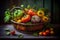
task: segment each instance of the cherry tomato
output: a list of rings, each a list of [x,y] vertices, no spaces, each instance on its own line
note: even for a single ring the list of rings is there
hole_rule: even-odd
[[[15,30],[13,31],[11,31],[10,34],[13,35],[15,34]]]
[[[45,31],[48,36],[50,34],[50,30],[48,29]]]
[[[43,36],[46,36],[48,34],[46,32],[42,32]]]
[[[42,32],[39,32],[39,35],[42,35]]]
[[[47,29],[45,32],[48,33],[51,31]]]
[[[54,31],[50,31],[51,34],[54,34]]]
[[[22,17],[21,21],[24,23],[30,21],[31,18],[30,15],[25,15],[27,16]]]

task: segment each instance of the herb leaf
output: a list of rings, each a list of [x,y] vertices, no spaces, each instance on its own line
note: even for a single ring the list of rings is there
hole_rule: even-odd
[[[4,16],[4,22],[8,22],[9,21],[11,16],[10,15],[10,11],[7,9],[5,12],[5,16],[4,14],[5,18]]]

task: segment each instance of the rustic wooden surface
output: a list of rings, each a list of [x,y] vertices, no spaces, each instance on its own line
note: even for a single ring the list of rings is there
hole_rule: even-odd
[[[5,28],[9,28],[11,30],[15,30],[16,32],[16,34],[21,34],[25,36],[22,38],[57,38],[59,33],[57,33],[57,32],[60,32],[58,30],[60,25],[56,24],[55,26],[55,30],[58,31],[56,32],[56,36],[36,36],[38,37],[28,34],[27,34],[23,32],[18,31],[12,26],[14,25],[8,24],[4,24],[6,25],[1,25],[0,28],[0,38],[18,38],[18,36],[7,36],[3,33],[5,32],[4,29]]]

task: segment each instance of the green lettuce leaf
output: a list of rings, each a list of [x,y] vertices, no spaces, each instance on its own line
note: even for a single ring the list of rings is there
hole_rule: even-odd
[[[4,17],[4,22],[8,22],[10,19],[10,15]]]
[[[5,12],[4,18],[4,22],[8,22],[9,21],[11,16],[10,17],[10,12],[11,11],[7,10]]]

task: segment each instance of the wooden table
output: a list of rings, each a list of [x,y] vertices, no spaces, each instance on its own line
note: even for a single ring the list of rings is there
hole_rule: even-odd
[[[20,32],[15,29],[12,24],[4,24],[6,25],[1,25],[0,28],[0,38],[15,38],[15,39],[19,37],[17,36],[7,36],[3,33],[5,33],[5,30],[3,29],[8,28],[11,30],[15,30],[16,32],[16,34],[21,34],[25,36],[22,38],[57,38],[59,33],[58,34],[59,31],[58,30],[60,26],[60,25],[55,25],[55,30],[57,31],[55,36],[34,36],[29,34],[23,33],[25,32]]]

